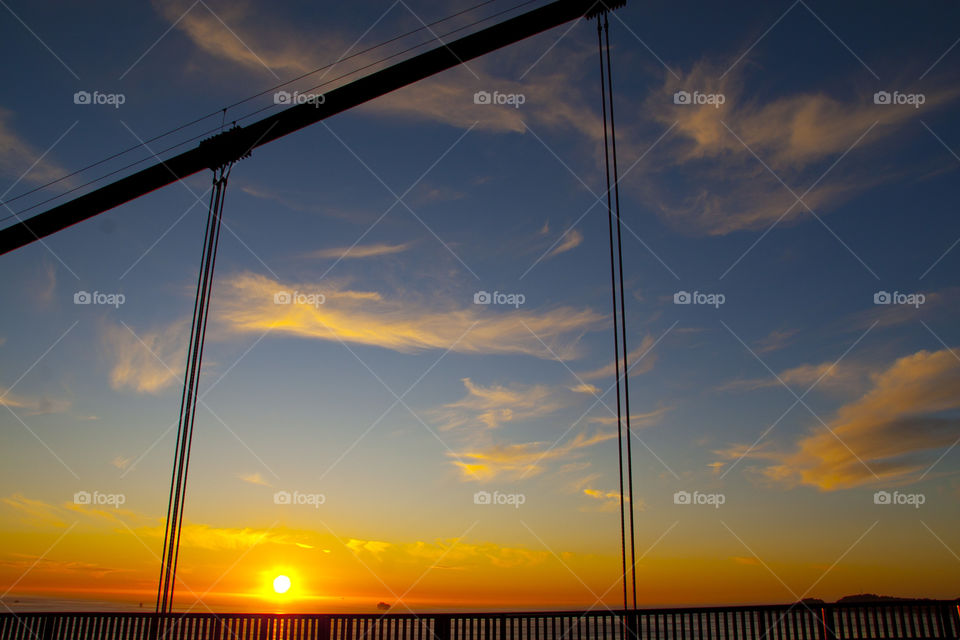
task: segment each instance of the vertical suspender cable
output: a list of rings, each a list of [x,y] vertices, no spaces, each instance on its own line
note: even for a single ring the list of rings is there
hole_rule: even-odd
[[[625,518],[624,503],[623,437],[622,428],[620,378],[619,347],[617,283],[616,255],[614,249],[614,237],[613,210],[611,200],[610,169],[610,159],[608,138],[606,84],[604,65],[604,52],[601,21],[598,15],[597,22],[598,49],[600,57],[601,96],[603,120],[605,167],[605,190],[608,219],[611,288],[613,315],[615,367],[615,379],[617,410],[618,448],[618,470],[619,492],[622,592],[624,609],[628,609]]]
[[[632,468],[632,437],[629,390],[629,372],[623,270],[622,243],[622,227],[619,194],[619,174],[618,170],[614,114],[612,76],[608,18],[606,11],[603,15],[604,23],[608,92],[611,150],[613,165],[613,186],[617,225],[617,248],[619,268],[619,281],[621,346],[623,367],[624,410],[626,423],[628,491],[629,501],[629,517],[632,596],[633,606],[637,607],[636,588],[635,531],[634,522],[634,498]]]
[[[220,232],[226,186],[232,162],[214,169],[213,184],[206,225],[189,341],[187,362],[182,393],[173,471],[168,506],[156,610],[160,622],[164,623],[164,617],[172,611],[176,571],[182,527],[186,484],[189,468],[197,400],[197,393],[212,292],[213,278]],[[160,637],[160,627],[155,627],[154,637]]]

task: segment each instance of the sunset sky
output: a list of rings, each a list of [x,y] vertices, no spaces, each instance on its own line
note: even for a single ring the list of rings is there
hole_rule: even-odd
[[[372,611],[382,601],[399,610],[619,607],[620,551],[612,325],[595,23],[580,20],[493,53],[260,148],[233,168],[227,193],[190,470],[176,604],[181,611]],[[797,2],[720,5],[632,0],[611,18],[631,376],[638,604],[779,603],[868,592],[910,597],[956,598],[960,563],[960,30],[960,5]],[[0,602],[9,607],[154,607],[183,368],[211,180],[203,172],[0,258]],[[221,108],[266,92],[226,111],[225,122],[277,112],[271,87],[343,58],[337,66],[285,87],[319,94],[356,76],[315,86],[514,5],[501,0],[359,56],[352,55],[474,4],[414,1],[344,3],[184,0],[101,4],[4,0],[0,20],[0,191],[2,226],[50,207],[41,201],[107,174],[188,148],[221,126]],[[146,146],[11,202],[12,198],[146,140]],[[519,105],[474,103],[479,91],[524,97]],[[518,304],[474,304],[480,292],[504,294]],[[277,574],[292,578],[287,595],[272,593]],[[207,114],[213,115],[158,141],[151,138]]]

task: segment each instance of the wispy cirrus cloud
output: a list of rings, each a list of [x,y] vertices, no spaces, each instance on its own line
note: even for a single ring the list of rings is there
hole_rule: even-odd
[[[29,416],[62,413],[67,412],[72,405],[72,398],[66,395],[52,395],[46,394],[34,395],[20,394],[13,392],[6,388],[0,386],[0,405],[22,410],[23,414]]]
[[[583,235],[580,231],[573,229],[569,229],[564,235],[561,242],[548,253],[547,258],[550,258],[569,251],[579,246],[583,241]]]
[[[766,336],[758,341],[755,346],[755,350],[759,353],[767,353],[779,350],[787,346],[799,331],[795,329],[778,329],[772,331]]]
[[[268,481],[263,478],[262,474],[258,472],[247,474],[238,474],[239,479],[250,484],[268,487],[273,487]]]
[[[652,370],[656,362],[656,354],[651,351],[656,343],[654,336],[647,334],[643,338],[640,345],[628,352],[628,363],[630,376],[641,375]],[[576,374],[580,379],[586,381],[591,381],[605,379],[613,380],[615,376],[615,364],[612,360],[610,363],[596,369]],[[624,363],[620,362],[621,368]]]
[[[506,476],[515,479],[532,476],[542,473],[548,463],[560,460],[567,460],[582,454],[588,448],[616,437],[614,432],[598,431],[592,434],[581,432],[561,444],[553,444],[548,442],[500,443],[467,449],[460,452],[448,453],[453,463],[461,472],[461,479],[465,481],[486,481],[502,476]]]
[[[583,393],[595,395],[599,395],[601,393],[601,389],[593,384],[587,383],[582,383],[569,388],[570,390],[576,393]]]
[[[747,391],[765,388],[776,388],[782,386],[781,381],[789,386],[804,390],[816,383],[816,389],[847,392],[861,390],[866,382],[869,370],[867,365],[850,361],[844,361],[839,363],[833,362],[800,365],[778,372],[776,377],[770,376],[752,379],[737,379],[718,387],[717,391]]]
[[[435,563],[442,560],[444,569],[464,569],[482,564],[489,564],[502,568],[538,565],[550,558],[549,551],[533,550],[522,547],[506,546],[490,542],[471,542],[461,538],[442,538],[437,540],[393,543],[373,540],[350,539],[345,545],[352,551],[368,560],[379,562],[393,562],[420,563],[425,561]]]
[[[509,73],[488,71],[492,64],[483,58],[469,61],[469,69],[459,66],[359,106],[358,111],[376,116],[444,123],[460,128],[474,127],[487,131],[525,133],[528,125],[577,131],[594,141],[602,140],[602,123],[592,101],[593,93],[571,90],[571,73],[583,75],[593,70],[594,47],[586,46],[570,51],[562,58],[547,55],[536,67],[535,72],[520,80],[516,79],[550,44],[519,43],[516,47],[529,47],[531,56],[515,64],[516,69]],[[242,3],[233,5],[213,4],[217,16],[200,5],[191,9],[188,0],[153,0],[158,12],[198,49],[244,73],[260,75],[274,73],[283,78],[295,77],[334,62],[367,46],[364,42],[351,49],[351,39],[338,30],[317,24],[301,24],[285,21],[279,14],[268,16]],[[381,59],[415,42],[430,40],[419,33],[412,39],[402,39],[391,46],[358,56],[338,65],[325,76],[317,73],[296,84],[307,91],[321,82],[369,65],[364,74],[397,60],[380,63]],[[474,102],[474,94],[478,91],[525,95],[523,109]],[[316,90],[326,91],[359,75],[351,77]],[[432,41],[422,51],[440,44]]]
[[[713,235],[764,228],[781,218],[791,220],[810,215],[781,182],[781,178],[799,196],[829,169],[832,162],[850,149],[856,160],[842,162],[802,200],[818,213],[839,205],[863,191],[895,177],[891,169],[865,153],[886,142],[912,124],[918,125],[923,114],[954,101],[960,93],[956,87],[935,87],[927,91],[923,113],[911,107],[874,104],[872,92],[847,93],[799,92],[765,97],[748,84],[743,66],[725,75],[723,67],[701,60],[677,77],[666,73],[661,90],[650,92],[641,110],[662,127],[673,126],[672,135],[657,148],[658,170],[628,184],[655,203],[666,219],[685,229]],[[674,104],[673,95],[678,91],[721,94],[726,98],[722,105]]]
[[[381,347],[407,353],[430,349],[451,349],[461,353],[506,354],[525,354],[543,358],[575,358],[580,354],[579,341],[583,333],[603,329],[603,316],[589,309],[563,307],[542,311],[519,310],[503,313],[492,311],[485,306],[442,301],[419,302],[410,296],[396,295],[388,297],[377,292],[351,290],[342,283],[327,279],[320,283],[302,283],[280,282],[261,275],[245,272],[225,277],[220,283],[225,292],[217,309],[218,319],[229,332],[242,333],[267,331],[310,339],[328,340]],[[324,295],[323,304],[276,304],[274,296],[279,292],[297,292]],[[540,340],[551,348],[546,350]]]
[[[674,407],[662,407],[652,411],[641,413],[631,413],[630,418],[631,428],[642,428],[656,425],[661,421],[664,415],[670,411]],[[592,424],[613,425],[617,424],[617,416],[607,413],[602,415],[589,417],[587,421]],[[624,415],[624,424],[626,423]]]
[[[746,446],[738,445],[717,453],[727,459],[746,457],[767,462],[761,472],[766,479],[780,483],[809,485],[824,490],[844,489],[877,482],[900,483],[911,481],[928,471],[940,452],[960,439],[960,419],[943,413],[960,408],[960,364],[955,351],[944,350],[934,352],[922,351],[897,359],[886,369],[872,376],[872,388],[858,399],[841,407],[828,423],[832,433],[817,424],[790,449],[778,450],[771,445],[761,446],[748,453]]]
[[[54,526],[59,528],[67,526],[66,517],[58,507],[44,501],[29,498],[20,493],[15,493],[9,496],[0,498],[0,502],[19,514],[20,518],[31,524],[39,526]]]
[[[161,328],[134,332],[130,328],[120,325],[107,325],[104,330],[103,339],[106,348],[112,359],[110,378],[111,387],[118,390],[128,389],[142,393],[158,393],[177,383],[185,363],[188,326],[186,321],[178,321]]]
[[[268,528],[254,527],[217,527],[203,523],[185,522],[181,538],[181,546],[212,552],[223,551],[234,552],[262,548],[268,552],[289,553],[290,549],[319,550],[326,554],[341,550],[360,557],[366,562],[386,562],[434,566],[442,559],[446,569],[491,565],[498,567],[530,566],[544,562],[550,557],[550,552],[488,541],[471,541],[462,537],[427,540],[380,540],[350,536],[334,536],[307,529],[298,529],[281,526]],[[0,503],[30,517],[28,523],[38,528],[54,525],[60,528],[66,527],[68,521],[76,522],[78,518],[104,531],[120,532],[126,537],[131,532],[142,540],[161,539],[164,533],[162,519],[148,516],[124,509],[95,509],[88,505],[54,504],[16,494],[0,499]],[[100,576],[116,571],[108,566],[51,560],[49,564],[38,564],[36,568],[84,573]],[[23,566],[26,556],[11,554],[0,566]]]
[[[446,404],[433,412],[440,425],[440,430],[448,430],[460,427],[496,428],[505,423],[537,419],[554,413],[565,406],[563,395],[555,389],[545,385],[495,385],[485,386],[474,383],[469,377],[462,380],[468,392],[467,396],[455,402]]]
[[[13,553],[8,560],[0,560],[0,566],[12,569],[19,573],[25,574],[28,572],[47,573],[53,576],[62,576],[66,574],[77,574],[99,579],[112,574],[132,573],[134,569],[106,565],[75,560],[57,560],[29,554]]]
[[[405,252],[412,247],[412,243],[391,244],[385,243],[380,244],[360,245],[349,247],[331,248],[314,251],[307,254],[307,257],[325,259],[359,259],[389,255]]]
[[[580,508],[583,511],[614,512],[619,510],[621,495],[619,491],[607,490],[588,488],[583,488],[582,494],[600,503],[598,504]],[[640,511],[644,510],[645,506],[642,500],[635,500],[635,510]],[[630,505],[629,496],[624,495],[623,500],[626,510],[630,510]]]

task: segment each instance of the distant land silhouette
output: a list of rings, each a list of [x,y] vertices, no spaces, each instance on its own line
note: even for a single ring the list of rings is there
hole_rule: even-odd
[[[836,604],[858,604],[878,602],[916,601],[932,602],[936,600],[928,598],[907,598],[892,596],[865,593],[863,594],[847,595],[837,600]],[[812,606],[817,606],[827,604],[824,600],[817,598],[805,598],[800,602]]]

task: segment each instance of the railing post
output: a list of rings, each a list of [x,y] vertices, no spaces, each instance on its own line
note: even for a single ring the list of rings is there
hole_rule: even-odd
[[[625,636],[625,640],[638,640],[638,618],[636,610],[629,610],[624,612],[624,625],[623,625]]]
[[[451,640],[451,621],[449,615],[436,615],[434,618],[434,640]]]
[[[828,617],[826,613],[827,609],[821,606],[821,625],[822,623],[821,632],[822,630],[821,640],[837,640],[837,638],[834,625],[833,610],[830,611],[830,616]]]
[[[160,623],[162,614],[156,613],[151,616],[150,619],[149,636],[150,640],[159,640],[160,636]]]
[[[324,615],[316,620],[317,627],[316,638],[318,640],[330,640],[331,636],[331,629],[332,623],[331,616],[327,615]]]
[[[51,640],[52,634],[52,629],[54,625],[54,614],[43,615],[41,619],[41,623],[38,636],[44,640]]]
[[[943,605],[945,610],[946,615],[945,616],[948,621],[945,631],[949,635],[953,629],[954,636],[946,635],[943,637],[949,637],[960,638],[960,599],[951,603],[946,603]]]

